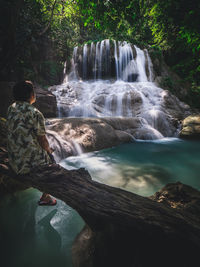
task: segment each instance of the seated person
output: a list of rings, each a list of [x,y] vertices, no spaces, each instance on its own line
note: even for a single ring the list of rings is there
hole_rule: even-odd
[[[46,135],[44,120],[42,113],[36,108],[32,105],[36,100],[36,95],[34,91],[33,84],[29,81],[24,81],[16,83],[13,89],[13,96],[15,102],[8,108],[7,117],[7,126],[8,132],[7,145],[9,161],[11,167],[16,174],[20,175],[24,175],[30,173],[32,168],[36,168],[37,166],[44,165],[52,163],[52,157],[51,153],[53,152],[49,145]],[[40,205],[56,205],[56,199],[52,198],[49,194],[43,193],[38,203]]]

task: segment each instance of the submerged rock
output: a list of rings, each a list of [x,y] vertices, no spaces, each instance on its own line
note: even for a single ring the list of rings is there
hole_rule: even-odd
[[[191,115],[184,119],[182,123],[182,129],[179,134],[180,139],[181,138],[188,139],[196,139],[200,140],[200,115]]]

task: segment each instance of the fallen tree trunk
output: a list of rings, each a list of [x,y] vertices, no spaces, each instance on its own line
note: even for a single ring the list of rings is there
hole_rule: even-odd
[[[197,259],[200,247],[200,192],[187,186],[180,184],[172,184],[171,188],[166,189],[167,193],[157,193],[153,199],[144,197],[116,188],[112,187],[93,181],[87,171],[83,169],[69,171],[54,163],[53,165],[40,167],[27,176],[14,177],[20,182],[24,184],[28,187],[33,187],[46,192],[62,200],[77,211],[84,220],[87,225],[79,235],[76,240],[73,247],[73,252],[74,266],[89,267],[111,266],[115,267],[122,266],[128,267],[145,266],[194,266]],[[12,178],[13,174],[9,168],[5,149],[0,152],[0,172]],[[170,192],[176,192],[170,200]],[[165,199],[164,203],[159,203],[159,201]]]

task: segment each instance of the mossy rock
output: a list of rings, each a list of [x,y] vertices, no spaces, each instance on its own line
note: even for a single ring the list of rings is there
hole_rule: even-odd
[[[182,125],[182,129],[179,134],[180,139],[181,138],[188,139],[193,139],[200,140],[200,114],[198,115],[193,115],[189,116],[183,120]]]

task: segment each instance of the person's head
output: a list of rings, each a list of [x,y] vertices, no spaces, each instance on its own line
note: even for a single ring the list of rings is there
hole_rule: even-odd
[[[31,81],[20,81],[15,84],[13,88],[13,96],[15,101],[25,101],[31,103],[29,104],[33,104],[36,100],[36,96],[35,94],[33,85]]]

